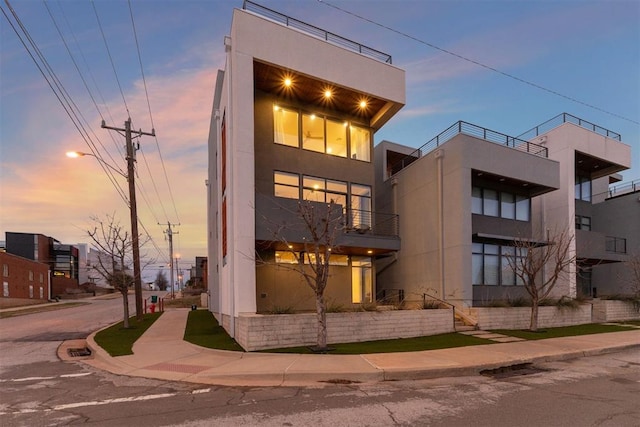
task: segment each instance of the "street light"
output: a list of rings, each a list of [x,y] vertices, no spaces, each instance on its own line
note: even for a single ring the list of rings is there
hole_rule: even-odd
[[[138,321],[142,320],[143,314],[142,308],[143,304],[140,259],[139,246],[138,223],[134,176],[134,150],[131,143],[130,128],[130,123],[128,120],[125,124],[128,132],[127,145],[128,152],[127,159],[127,174],[122,172],[99,157],[93,154],[74,151],[70,151],[66,153],[67,157],[74,158],[89,156],[96,158],[100,164],[119,174],[121,176],[127,179],[129,186],[129,201],[132,241],[132,249],[134,273],[134,285],[136,308],[136,317]],[[102,127],[106,127],[103,122]]]
[[[70,158],[77,158],[86,156],[90,156],[96,158],[100,164],[108,168],[114,172],[127,179],[127,175],[123,172],[105,161],[101,158],[93,154],[75,151],[66,151],[66,156]]]

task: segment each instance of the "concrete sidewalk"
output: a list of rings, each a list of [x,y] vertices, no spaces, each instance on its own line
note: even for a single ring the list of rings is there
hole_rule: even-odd
[[[449,376],[475,375],[483,370],[524,363],[553,361],[600,354],[632,348],[640,348],[640,328],[632,328],[628,331],[530,341],[521,341],[428,351],[358,355],[329,355],[248,353],[207,349],[194,345],[183,340],[189,309],[168,309],[133,346],[134,355],[111,357],[94,342],[95,333],[87,338],[87,344],[93,353],[92,357],[82,361],[94,367],[116,374],[206,384],[245,386],[288,386],[324,382],[374,382],[388,380],[422,379]]]

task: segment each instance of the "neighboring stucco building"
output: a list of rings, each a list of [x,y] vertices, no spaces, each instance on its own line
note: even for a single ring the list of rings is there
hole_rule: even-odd
[[[331,200],[341,206],[345,225],[338,242],[340,250],[331,256],[332,272],[326,292],[327,299],[335,304],[348,305],[371,301],[375,298],[374,256],[393,252],[400,247],[395,216],[378,213],[374,198],[375,184],[373,157],[373,136],[405,103],[405,72],[391,65],[390,56],[271,11],[258,8],[257,13],[245,10],[234,10],[230,36],[224,39],[227,56],[225,70],[218,73],[209,141],[208,213],[209,235],[208,244],[210,307],[230,334],[235,337],[236,324],[244,314],[272,311],[286,305],[298,310],[314,310],[313,294],[298,274],[280,266],[293,261],[291,251],[303,251],[304,233],[291,225],[299,199],[313,200],[321,210]],[[284,227],[276,234],[274,223]],[[333,39],[334,44],[318,36]],[[267,12],[269,18],[257,14]]]
[[[507,263],[516,241],[524,239],[545,244],[548,235],[567,230],[572,241],[571,251],[576,257],[565,280],[558,281],[553,296],[591,296],[598,283],[585,281],[592,266],[625,261],[627,252],[608,250],[612,238],[622,239],[635,232],[631,227],[608,226],[610,210],[592,203],[595,187],[605,191],[609,182],[615,181],[617,172],[630,167],[630,147],[622,143],[619,135],[568,114],[562,114],[516,138],[463,122],[458,122],[416,151],[384,141],[376,147],[378,173],[384,180],[377,194],[380,204],[389,204],[402,219],[400,233],[403,247],[381,273],[377,283],[379,292],[400,290],[406,300],[420,301],[424,293],[462,308],[487,305],[497,300],[516,299],[527,295]],[[634,215],[632,206],[622,215]]]
[[[599,251],[602,252],[602,243],[604,239],[604,252],[617,260],[622,259],[629,262],[633,258],[637,267],[640,262],[640,180],[617,184],[604,193],[597,193],[594,197],[594,203],[591,210],[592,216],[593,230],[599,234]],[[606,296],[629,295],[640,292],[640,284],[630,264],[626,262],[596,262],[584,267],[578,277],[582,287],[578,286],[578,291],[591,296]]]

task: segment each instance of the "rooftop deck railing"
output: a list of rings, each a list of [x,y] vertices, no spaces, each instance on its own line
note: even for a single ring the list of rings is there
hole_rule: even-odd
[[[567,113],[562,113],[557,116],[529,130],[518,136],[518,138],[529,140],[547,132],[552,129],[559,126],[564,123],[572,123],[596,133],[616,140],[621,141],[621,135],[617,133]]]
[[[244,0],[243,9],[252,12],[289,27],[294,28],[308,34],[339,46],[359,53],[388,64],[392,64],[392,57],[388,54],[366,46],[322,29],[278,12],[248,0]]]
[[[548,157],[548,151],[546,147],[524,140],[466,122],[462,121],[458,121],[447,129],[439,134],[391,167],[392,174],[394,174],[419,158],[427,154],[459,134],[464,134],[494,143],[542,157]]]
[[[640,179],[629,182],[626,182],[615,185],[609,187],[608,193],[608,197],[613,197],[633,192],[640,191]]]

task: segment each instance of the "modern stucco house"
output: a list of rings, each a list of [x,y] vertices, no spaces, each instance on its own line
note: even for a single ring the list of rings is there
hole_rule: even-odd
[[[396,216],[378,212],[374,199],[375,185],[373,154],[373,136],[405,103],[405,72],[392,65],[388,55],[256,5],[245,2],[254,11],[234,9],[230,35],[223,40],[227,54],[225,70],[218,71],[209,141],[208,213],[209,235],[208,243],[210,308],[233,337],[243,314],[274,311],[284,306],[299,310],[314,310],[313,293],[303,284],[300,275],[286,268],[286,264],[296,261],[292,251],[302,260],[310,260],[304,253],[304,233],[293,226],[298,200],[311,200],[320,208],[333,200],[342,212],[344,227],[338,238],[339,250],[331,255],[332,272],[325,294],[330,302],[344,306],[375,300],[375,276],[374,257],[391,253],[400,247]]]
[[[374,148],[373,136],[405,103],[405,72],[391,64],[391,56],[246,1],[246,10],[234,10],[230,35],[225,37],[226,65],[217,75],[209,139],[208,210],[208,262],[209,308],[229,333],[243,346],[259,313],[315,310],[314,296],[301,277],[289,267],[313,262],[305,250],[306,230],[300,229],[297,208],[303,199],[322,211],[334,201],[343,223],[330,259],[331,271],[325,296],[329,303],[348,308],[375,301],[420,303],[426,296],[444,301],[458,310],[525,296],[525,291],[505,262],[518,239],[547,244],[548,229],[568,229],[573,239],[571,251],[577,255],[568,279],[556,287],[555,296],[592,296],[606,288],[599,279],[629,256],[627,249],[638,245],[638,225],[613,226],[607,218],[637,215],[640,206],[620,197],[599,196],[620,176],[616,173],[630,167],[630,150],[618,134],[565,113],[516,137],[461,121],[451,126],[419,149],[384,141]]]

